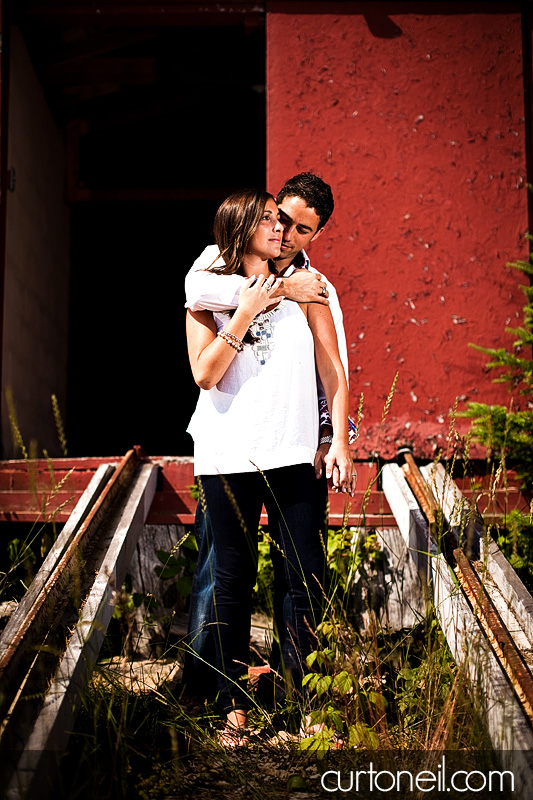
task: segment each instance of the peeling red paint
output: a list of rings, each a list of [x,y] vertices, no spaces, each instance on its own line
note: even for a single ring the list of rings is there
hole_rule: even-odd
[[[395,39],[376,36],[362,13],[324,13],[340,4],[306,3],[307,13],[282,13],[287,4],[270,2],[267,20],[267,75],[268,187],[275,191],[294,172],[310,169],[321,175],[334,188],[337,209],[326,231],[311,249],[312,262],[335,283],[344,313],[349,355],[352,408],[354,413],[364,392],[364,413],[358,452],[360,458],[377,449],[387,458],[395,451],[398,441],[411,440],[419,452],[430,455],[446,442],[451,410],[460,396],[459,409],[466,400],[507,403],[507,388],[493,384],[484,367],[485,357],[468,346],[471,342],[498,347],[513,341],[503,330],[519,321],[524,301],[518,272],[504,266],[527,252],[524,236],[527,226],[526,154],[521,19],[513,4],[501,13],[463,13],[460,4],[447,4],[451,13],[430,13],[431,4],[420,4],[420,14],[392,14],[387,20],[402,31]],[[396,371],[400,375],[385,426],[381,426],[383,411]],[[375,11],[384,14],[391,4],[373,3]]]

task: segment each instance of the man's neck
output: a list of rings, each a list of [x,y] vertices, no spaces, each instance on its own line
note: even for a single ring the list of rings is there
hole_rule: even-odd
[[[279,258],[275,259],[275,264],[279,275],[283,275],[284,271],[293,264],[297,267],[304,266],[304,260],[303,251],[299,251],[294,257],[289,259],[285,259]]]

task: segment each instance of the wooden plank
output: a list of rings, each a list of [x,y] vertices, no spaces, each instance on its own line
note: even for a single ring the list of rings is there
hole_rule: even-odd
[[[425,593],[429,597],[431,590],[432,571],[431,566],[431,558],[436,552],[436,546],[430,537],[428,524],[418,504],[414,495],[406,481],[403,471],[397,464],[392,463],[383,466],[383,488],[405,542],[416,566]]]
[[[495,541],[490,538],[486,550],[488,561],[488,567],[490,574],[503,593],[507,601],[511,605],[512,609],[529,641],[533,645],[533,598],[524,585],[517,574],[503,554]]]
[[[0,497],[2,505],[2,517],[4,521],[21,521],[41,523],[66,521],[69,517],[83,491],[79,489],[74,491],[59,491],[51,496],[47,493],[40,496],[31,491],[17,491],[7,493]]]
[[[458,664],[464,666],[474,686],[480,687],[487,711],[487,726],[493,747],[497,751],[504,767],[513,771],[517,796],[527,796],[533,767],[533,731],[522,706],[518,701],[513,688],[492,648],[444,555],[440,552],[432,560],[435,611],[454,657]],[[430,465],[419,469],[434,491],[448,521],[455,526],[460,524],[465,498],[441,465]]]
[[[83,605],[83,612],[57,669],[41,710],[18,763],[7,793],[10,800],[38,796],[46,781],[50,755],[66,747],[84,688],[97,657],[113,612],[115,593],[120,590],[139,535],[142,530],[156,487],[157,467],[145,463],[134,480],[125,505],[120,510],[104,545],[101,564],[90,592]]]
[[[215,2],[160,2],[154,3],[147,0],[143,2],[111,0],[104,0],[98,3],[67,0],[52,2],[36,0],[24,3],[21,13],[21,19],[44,24],[70,24],[100,26],[115,25],[129,27],[135,26],[200,25],[222,25],[239,24],[243,21],[264,20],[265,3],[246,0],[234,0],[230,3],[222,4]]]
[[[360,633],[372,631],[372,614],[378,620],[382,629],[392,631],[410,630],[426,616],[426,605],[415,562],[398,527],[392,526],[385,528],[378,528],[375,532],[383,557],[364,570],[364,575],[356,572],[352,586],[356,626]],[[369,528],[361,528],[354,535],[353,542],[355,546],[359,537],[367,538]]]
[[[84,554],[91,543],[99,526],[109,512],[110,507],[127,485],[138,463],[135,451],[131,450],[126,455],[104,487],[83,521],[78,527],[61,556],[40,588],[23,619],[17,616],[16,629],[11,628],[0,637],[2,645],[0,652],[0,702],[3,708],[11,704],[13,697],[13,688],[16,684],[15,676],[26,673],[33,658],[33,651],[35,644],[43,640],[50,623],[51,607],[55,607],[57,613],[62,604],[67,603],[72,591],[72,587],[79,583],[78,577],[83,567]]]
[[[461,547],[469,558],[479,558],[480,544],[485,535],[484,522],[473,500],[468,501],[440,462],[420,467],[420,473],[425,481],[431,495],[436,498],[439,506],[443,511],[448,527],[447,537],[449,541],[455,540],[455,546]]]
[[[61,571],[60,565],[74,538],[93,510],[104,487],[108,482],[115,468],[109,465],[101,465],[95,473],[91,482],[82,496],[21,601],[7,623],[0,637],[0,704],[4,715],[13,702],[24,674],[33,684],[36,692],[43,691],[46,687],[31,666],[38,648],[47,644],[57,650],[56,643],[49,640],[50,620],[61,611],[67,599],[67,592],[62,592],[57,603],[50,602],[46,588],[51,582],[53,574]],[[63,582],[68,585],[67,575],[65,571]]]
[[[526,663],[513,637],[507,629],[489,594],[476,571],[461,549],[457,548],[454,553],[458,568],[456,572],[458,578],[472,608],[474,614],[495,652],[502,667],[507,674],[522,705],[532,727],[533,727],[533,680]]]
[[[167,579],[159,577],[159,571],[163,565],[157,555],[158,551],[173,553],[176,557],[185,553],[182,549],[176,550],[176,545],[186,537],[184,525],[158,525],[146,524],[137,542],[134,554],[128,569],[128,574],[131,579],[131,591],[154,599],[157,605],[157,614],[150,624],[146,624],[146,607],[144,603],[136,608],[130,623],[131,627],[128,638],[128,648],[131,656],[148,658],[154,654],[153,643],[164,641],[165,634],[160,621],[161,617],[172,617],[184,609],[185,600],[176,598],[175,591],[167,592],[175,586],[176,576]]]
[[[115,468],[105,464],[100,466],[94,475],[89,485],[78,501],[75,508],[46,557],[38,572],[14,613],[11,617],[0,637],[0,663],[4,653],[12,640],[16,638],[27,616],[60,560],[63,556],[73,537],[85,520]]]
[[[0,492],[4,492],[9,491],[13,488],[13,472],[0,471]]]
[[[68,486],[73,489],[86,488],[88,481],[94,474],[94,470],[81,472],[72,469],[68,470],[54,470],[54,476],[51,475],[49,470],[43,471],[36,470],[28,471],[14,471],[10,473],[3,473],[5,477],[9,477],[10,487],[11,491],[33,491],[50,492],[61,483],[63,487],[68,480]]]
[[[23,459],[0,461],[0,520],[13,521],[33,522],[52,517],[55,521],[62,522],[67,521],[77,501],[92,479],[94,474],[102,464],[116,466],[122,459],[114,457],[108,458],[58,458],[49,460],[39,459],[28,462]],[[53,489],[70,471],[70,475],[59,492]],[[43,514],[43,495],[51,498],[46,508],[46,518]],[[50,473],[51,468],[54,473],[54,480]]]
[[[533,647],[533,598],[494,540],[488,535],[481,540],[481,556],[479,568],[487,572],[487,579],[492,579],[507,603],[529,643],[529,647]],[[434,487],[436,495],[442,506],[446,519],[452,527],[460,527],[463,507],[468,502],[457,485],[446,472],[442,464],[437,464],[420,469],[426,475],[430,485]],[[485,580],[485,575],[481,574],[482,580]]]
[[[34,490],[49,493],[53,492],[56,487],[61,484],[63,493],[81,492],[85,489],[94,474],[94,470],[77,470],[73,468],[68,470],[64,469],[58,470],[54,469],[54,473],[53,478],[49,472],[36,471],[33,476],[26,472],[13,472],[10,477],[11,486],[12,492]]]
[[[71,469],[95,471],[101,464],[106,463],[116,465],[122,460],[122,456],[103,456],[99,457],[61,457],[50,459],[55,470],[63,470],[67,471]],[[36,459],[29,462],[23,459],[11,459],[0,461],[0,473],[5,472],[28,472],[29,469],[34,469],[38,472],[49,472],[49,462],[45,459]]]
[[[42,459],[35,462],[31,469],[40,490],[38,498],[30,488],[31,480],[27,463],[22,460],[0,462],[0,521],[35,521],[42,518],[42,494],[50,495],[53,487],[47,461]],[[160,484],[150,513],[149,524],[182,524],[189,525],[193,524],[196,502],[191,498],[189,487],[195,482],[192,457],[154,457],[149,460],[161,468]],[[351,526],[369,525],[386,527],[395,525],[394,518],[385,494],[378,487],[378,474],[376,464],[356,463],[358,475],[357,494],[347,502],[350,507],[347,524]],[[91,458],[52,459],[52,466],[58,480],[70,470],[74,470],[65,485],[52,499],[47,508],[47,514],[59,522],[66,521],[78,498],[89,483],[95,470],[103,463],[117,464],[117,459]],[[516,507],[528,511],[528,502],[511,475],[509,489],[498,488],[491,511],[503,514]],[[330,492],[330,525],[341,527],[347,496]],[[488,493],[484,477],[484,489],[473,488],[468,481],[463,482],[463,493],[468,499],[475,493]],[[485,515],[487,523],[493,518]],[[262,524],[266,524],[266,518],[262,517]],[[66,508],[60,507],[66,502]]]
[[[530,492],[522,490],[519,479],[513,471],[507,471],[495,486],[492,475],[475,475],[471,477],[455,477],[454,482],[467,500],[475,505],[486,522],[506,516],[512,510],[519,510],[528,515],[532,497]]]
[[[394,524],[392,513],[384,493],[377,490],[377,468],[375,464],[364,462],[357,464],[358,480],[358,488],[353,498],[343,494],[330,491],[329,496],[330,509],[329,524],[333,526],[342,526],[345,514],[348,510],[347,522],[349,526]],[[148,520],[149,524],[182,524],[189,525],[193,523],[196,503],[191,497],[189,487],[195,484],[194,470],[192,459],[179,458],[174,460],[168,459],[154,459],[155,463],[159,463],[162,469],[160,485],[155,497]],[[260,524],[267,525],[267,517],[263,513]]]
[[[512,770],[514,776],[516,797],[529,797],[530,780],[533,768],[533,731],[508,679],[493,652],[451,570],[443,555],[432,558],[435,611],[453,656],[457,663],[465,668],[473,686],[480,688],[487,711],[487,726],[493,747],[498,753],[504,768]]]
[[[194,511],[183,511],[183,505],[178,508],[173,508],[173,501],[171,497],[162,502],[162,507],[158,509],[155,500],[148,519],[149,524],[157,525],[161,524],[172,525],[172,524],[190,526],[194,525],[195,515]],[[345,521],[343,514],[330,514],[328,524],[332,527],[341,527],[345,524],[350,527],[355,527],[363,525],[369,527],[380,527],[394,525],[394,519],[393,515],[373,514],[367,513],[364,517],[364,524],[361,515],[352,513]],[[261,513],[260,524],[264,526],[268,526],[268,519],[266,513]]]
[[[480,626],[451,568],[430,537],[428,551],[429,555],[428,564],[431,571],[431,584],[434,610],[456,663],[464,668],[474,687],[480,687],[487,711],[487,724],[493,747],[500,752],[504,767],[513,770],[517,795],[526,797],[533,767],[533,732],[511,685]],[[406,538],[411,535],[410,521],[414,497],[409,495],[408,487],[401,487],[402,471],[393,464],[384,468],[383,481],[384,488]],[[402,512],[402,502],[405,506]]]

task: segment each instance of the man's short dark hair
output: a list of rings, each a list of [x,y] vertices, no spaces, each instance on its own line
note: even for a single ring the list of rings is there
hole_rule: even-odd
[[[280,190],[275,200],[279,204],[287,197],[299,197],[303,199],[309,207],[314,209],[319,218],[319,224],[318,229],[322,228],[328,221],[334,209],[334,202],[331,187],[318,176],[310,172],[303,172],[289,179]]]

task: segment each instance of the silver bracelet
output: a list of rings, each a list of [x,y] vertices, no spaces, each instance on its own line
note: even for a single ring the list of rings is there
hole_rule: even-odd
[[[244,346],[242,341],[238,337],[223,329],[217,333],[217,336],[221,337],[225,342],[238,352],[242,352]]]
[[[331,444],[333,440],[333,436],[331,435],[327,435],[322,437],[319,439],[319,445],[321,445],[327,443]]]
[[[239,344],[243,345],[243,341],[238,337],[225,329],[223,329],[223,332],[224,336],[229,337],[234,341]]]

